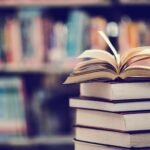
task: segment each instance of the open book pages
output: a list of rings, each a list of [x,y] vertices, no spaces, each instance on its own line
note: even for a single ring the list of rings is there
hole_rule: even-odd
[[[114,80],[118,78],[124,79],[128,79],[129,78],[142,80],[145,78],[150,78],[150,47],[140,47],[132,49],[125,55],[120,56],[115,49],[103,32],[100,31],[100,34],[104,39],[112,51],[112,54],[109,52],[103,50],[97,49],[90,49],[85,51],[78,57],[81,61],[77,64],[73,71],[70,75],[65,82],[65,83],[69,84],[70,83],[78,83],[87,81],[91,80],[95,80],[99,79],[103,81],[108,80]]]

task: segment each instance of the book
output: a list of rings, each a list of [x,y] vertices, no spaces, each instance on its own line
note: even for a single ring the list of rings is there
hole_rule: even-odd
[[[6,50],[5,43],[6,45],[5,41],[4,35],[5,36],[4,30],[6,22],[6,18],[5,13],[1,16],[0,17],[0,63],[2,63],[6,60],[5,53]]]
[[[6,52],[6,60],[8,64],[19,65],[17,64],[22,62],[22,52],[21,37],[19,21],[18,22],[17,18],[8,18],[6,21],[6,22],[4,30],[5,36]]]
[[[76,109],[75,120],[75,124],[78,126],[99,128],[108,129],[119,131],[139,131],[150,130],[150,111],[146,112],[142,111],[134,112],[119,112],[121,113],[108,112],[92,110],[80,109]]]
[[[149,110],[150,108],[150,102],[149,100],[145,101],[142,99],[141,99],[137,101],[127,102],[123,101],[125,102],[119,101],[116,102],[112,101],[108,101],[104,99],[88,98],[82,97],[78,97],[80,98],[71,98],[69,102],[70,107],[74,108],[78,108],[94,110],[100,110],[114,112],[120,112],[125,111],[123,112],[130,111]]]
[[[99,30],[106,31],[107,23],[106,19],[102,17],[96,16],[98,17],[92,17],[90,20],[89,35],[89,47],[92,48],[97,48],[106,49],[107,47],[107,45],[105,41],[98,36],[97,31]]]
[[[150,132],[137,132],[133,133],[125,132],[120,132],[109,130],[100,129],[77,127],[75,129],[76,136],[75,134],[75,139],[77,140],[94,143],[97,144],[104,144],[112,146],[117,146],[129,148],[143,148],[150,147]]]
[[[67,28],[65,24],[60,22],[58,22],[54,24],[53,29],[53,34],[52,43],[53,43],[51,48],[50,59],[48,59],[52,62],[50,63],[58,64],[58,65],[63,62],[64,62],[64,60],[66,57],[66,44],[67,32]]]
[[[30,65],[32,62],[32,66],[38,67],[38,65],[42,65],[41,64],[44,59],[44,46],[43,29],[43,25],[41,17],[41,10],[37,8],[31,9],[23,8],[25,9],[20,9],[18,12],[18,18],[20,25],[20,33],[22,48],[22,62],[28,65]]]
[[[129,148],[120,147],[114,146],[110,146],[102,144],[96,144],[88,142],[78,141],[79,140],[74,140],[75,146],[75,150],[134,150],[134,148],[131,149]],[[149,150],[149,148],[135,148],[137,150]]]
[[[143,99],[148,99],[149,101],[150,95],[149,89],[150,87],[150,82],[142,81],[144,82],[95,82],[81,83],[80,86],[80,95],[86,97],[93,97],[105,99],[111,101],[124,101],[126,100],[135,101]]]
[[[120,52],[121,53],[125,53],[132,48],[140,46],[146,46],[150,45],[149,38],[149,23],[148,23],[144,21],[134,21],[128,16],[122,18],[120,23],[119,24],[119,32],[118,41]]]
[[[52,41],[53,37],[53,28],[54,24],[52,19],[50,17],[44,16],[42,19],[43,33],[43,41],[44,39],[43,43],[44,45],[45,59],[44,57],[45,62],[48,62],[49,60],[49,56],[51,52],[51,50],[53,39]]]
[[[89,19],[88,15],[84,11],[78,10],[74,10],[70,12],[68,19],[67,26],[68,28],[67,41],[66,47],[67,51],[67,55],[69,59],[70,58],[74,57],[78,55],[82,52],[83,49],[87,48],[88,43],[86,42],[88,42],[87,37],[88,39],[88,31]]]
[[[110,53],[106,51],[99,49],[93,49],[87,50],[81,54],[78,58],[82,59],[84,61],[79,62],[76,66],[73,71],[70,75],[66,80],[65,83],[69,84],[70,83],[78,83],[98,79],[104,81],[120,79],[124,80],[130,78],[138,80],[146,78],[150,78],[150,66],[149,66],[145,64],[141,64],[142,60],[146,60],[150,59],[150,47],[141,47],[135,48],[131,50],[125,55],[120,56],[117,52],[117,51],[106,36],[102,31],[99,31],[100,35],[104,38],[106,42],[112,51],[113,55]],[[140,65],[136,65],[136,63],[139,63],[140,61]]]

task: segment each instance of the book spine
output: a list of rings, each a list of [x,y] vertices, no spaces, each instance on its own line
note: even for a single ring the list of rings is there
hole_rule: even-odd
[[[74,57],[80,54],[83,50],[87,48],[87,44],[84,39],[85,39],[86,36],[87,38],[87,34],[86,30],[87,32],[88,22],[88,18],[87,14],[81,11],[76,10],[76,11],[71,12],[68,20],[68,31],[67,48],[67,56],[70,57]]]

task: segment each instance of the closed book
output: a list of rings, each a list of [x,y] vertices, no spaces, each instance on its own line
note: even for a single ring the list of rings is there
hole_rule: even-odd
[[[85,142],[76,140],[74,141],[75,145],[75,150],[135,150],[133,149],[140,150],[149,150],[150,148],[130,148],[132,149],[128,148],[113,146],[111,146],[99,144],[89,143],[91,142]]]
[[[113,112],[132,111],[146,110],[150,110],[150,100],[145,100],[141,99],[136,101],[137,100],[130,101],[132,100],[128,101],[127,100],[125,101],[111,101],[103,99],[84,97],[80,97],[78,98],[71,98],[69,102],[70,107],[75,108],[80,108],[94,110],[100,110]]]
[[[133,133],[127,132],[119,132],[111,130],[98,129],[94,128],[76,127],[75,132],[76,134],[75,139],[87,142],[91,142],[97,144],[104,144],[108,145],[124,147],[131,148],[143,148],[150,147],[150,133],[149,131],[145,132],[131,132]]]
[[[135,112],[115,113],[99,111],[88,110],[80,109],[76,109],[76,118],[75,123],[76,125],[85,126],[91,127],[108,129],[120,131],[126,132],[127,131],[137,131],[146,130],[150,130],[150,112]]]
[[[106,99],[112,101],[117,100],[115,101],[129,100],[148,99],[150,98],[150,94],[149,90],[150,86],[150,82],[146,82],[147,81],[143,82],[97,82],[81,83],[80,86],[80,95],[83,96],[90,97],[94,97]]]

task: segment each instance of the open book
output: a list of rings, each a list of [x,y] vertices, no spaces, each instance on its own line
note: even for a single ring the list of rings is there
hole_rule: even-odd
[[[86,81],[99,79],[103,81],[108,80],[114,80],[119,78],[124,79],[132,78],[133,79],[138,79],[140,80],[146,78],[150,78],[150,66],[143,64],[141,66],[140,62],[147,60],[149,60],[150,62],[150,47],[141,47],[135,48],[130,50],[126,55],[120,56],[115,49],[105,34],[101,31],[99,31],[100,34],[104,39],[110,48],[113,54],[110,53],[106,51],[98,49],[92,49],[84,51],[79,57],[82,61],[77,64],[73,71],[70,75],[65,82],[65,83],[69,84],[70,83],[77,83],[84,82]]]

